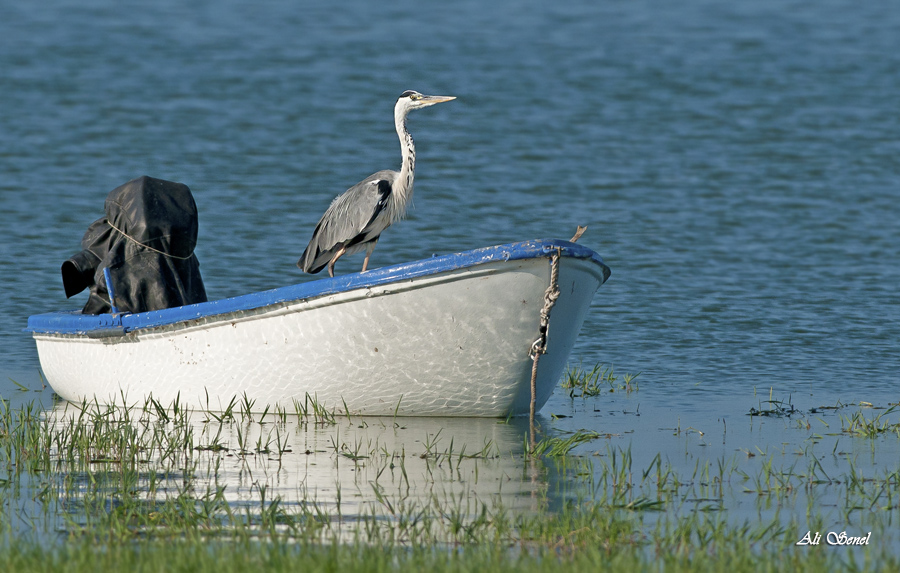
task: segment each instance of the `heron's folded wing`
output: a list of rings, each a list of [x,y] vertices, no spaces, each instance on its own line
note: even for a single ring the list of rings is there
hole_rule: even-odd
[[[380,223],[385,219],[379,217],[386,207],[391,191],[391,182],[385,177],[391,173],[379,172],[352,187],[334,199],[314,230],[312,237],[298,264],[305,272],[314,273],[320,271],[331,259],[340,248],[352,246],[375,238],[389,225]]]

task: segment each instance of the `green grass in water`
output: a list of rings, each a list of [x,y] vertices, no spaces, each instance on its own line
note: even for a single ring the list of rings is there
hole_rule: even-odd
[[[503,452],[491,441],[469,451],[437,432],[420,441],[418,451],[394,450],[347,435],[353,429],[376,423],[400,425],[399,421],[336,417],[309,398],[290,413],[276,410],[262,417],[245,398],[218,415],[210,413],[200,423],[182,408],[150,402],[140,409],[85,404],[73,413],[60,417],[33,404],[15,409],[0,399],[0,571],[133,571],[137,572],[326,571],[644,571],[898,570],[900,560],[890,546],[875,544],[862,548],[804,548],[793,545],[810,525],[823,522],[814,503],[793,518],[764,518],[752,523],[734,523],[720,507],[724,489],[733,486],[760,504],[794,507],[801,491],[811,500],[821,491],[838,489],[838,510],[847,521],[873,531],[873,539],[890,538],[900,515],[900,470],[887,468],[882,476],[861,476],[850,459],[847,472],[826,471],[812,447],[797,454],[786,468],[778,466],[771,455],[749,470],[736,459],[697,466],[692,475],[679,475],[660,452],[646,468],[636,467],[629,450],[607,445],[605,454],[572,454],[601,436],[584,430],[567,436],[548,436],[517,453]],[[253,481],[236,500],[222,460],[238,460],[254,476],[277,469],[290,450],[288,434],[322,428],[332,432],[330,446],[308,454],[312,464],[350,464],[377,469],[371,482],[359,484],[374,491],[374,501],[350,514],[343,509],[340,489],[334,503],[319,502],[313,494],[290,504],[271,491],[264,480]],[[564,491],[553,504],[538,490],[529,511],[511,510],[490,500],[441,494],[432,473],[444,472],[460,480],[509,455],[525,477],[557,472]],[[858,439],[889,436],[896,430],[886,411],[875,418],[853,416],[844,420],[844,432]],[[425,495],[410,496],[409,459],[420,459],[429,474],[423,479],[434,490]],[[600,367],[576,377],[583,392],[617,380]]]
[[[561,381],[561,386],[568,391],[570,397],[593,397],[605,392],[614,392],[618,390],[628,392],[638,391],[638,385],[634,380],[641,374],[623,374],[621,381],[616,374],[613,367],[598,363],[589,370],[578,367],[567,367]]]

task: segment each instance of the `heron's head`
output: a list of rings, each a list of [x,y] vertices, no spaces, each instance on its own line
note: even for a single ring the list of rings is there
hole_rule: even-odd
[[[396,105],[396,110],[405,112],[430,106],[440,103],[457,99],[453,96],[442,96],[424,95],[418,92],[411,90],[406,90],[399,98]]]

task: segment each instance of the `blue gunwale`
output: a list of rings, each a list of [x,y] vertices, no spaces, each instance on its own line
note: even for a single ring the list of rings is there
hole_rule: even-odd
[[[538,239],[488,247],[379,268],[363,273],[355,273],[301,283],[219,300],[142,313],[113,315],[85,315],[78,311],[44,313],[29,317],[26,332],[49,334],[84,334],[114,330],[123,334],[133,330],[157,327],[240,311],[252,310],[286,302],[308,299],[460,269],[500,260],[519,260],[549,256],[550,252],[560,248],[562,256],[590,260],[602,268],[604,280],[611,274],[599,254],[589,248],[568,241],[553,239]]]

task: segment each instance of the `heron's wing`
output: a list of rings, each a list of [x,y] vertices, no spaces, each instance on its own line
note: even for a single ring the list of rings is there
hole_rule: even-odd
[[[338,250],[373,240],[389,225],[389,219],[380,216],[386,207],[391,192],[394,173],[389,171],[381,171],[355,185],[334,199],[316,227],[306,249],[297,264],[306,273],[317,273],[325,267]]]
[[[333,218],[343,223],[344,227],[336,226],[337,234],[346,247],[365,242],[375,239],[390,224],[379,217],[386,207],[392,191],[391,181],[376,175],[351,189],[359,189],[355,197],[348,197],[349,193],[343,194],[336,199],[346,198],[345,202],[341,201],[333,214]]]

